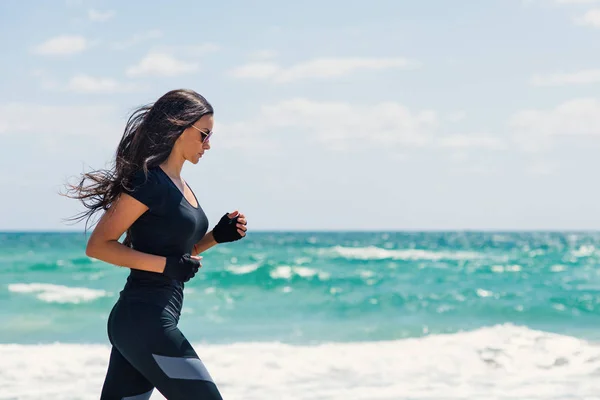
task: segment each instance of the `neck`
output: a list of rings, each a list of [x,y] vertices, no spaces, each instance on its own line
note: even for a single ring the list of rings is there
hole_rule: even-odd
[[[185,159],[178,156],[175,152],[171,152],[171,153],[167,160],[160,164],[160,167],[170,176],[177,179],[181,180],[181,173],[182,169]]]

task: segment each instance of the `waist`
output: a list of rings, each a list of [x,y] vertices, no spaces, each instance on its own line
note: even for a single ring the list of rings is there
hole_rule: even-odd
[[[120,293],[120,297],[132,301],[148,303],[164,307],[178,316],[180,315],[183,304],[184,295],[183,294],[184,284],[179,281],[171,279],[161,274],[132,269],[128,277],[123,289]]]

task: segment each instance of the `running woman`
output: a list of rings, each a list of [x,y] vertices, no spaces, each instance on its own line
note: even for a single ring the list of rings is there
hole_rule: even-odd
[[[216,384],[193,347],[177,326],[184,300],[183,291],[186,282],[193,278],[201,267],[201,253],[217,244],[240,240],[247,234],[246,217],[237,210],[223,215],[212,230],[208,232],[209,222],[194,192],[180,174],[186,160],[196,165],[210,147],[215,112],[208,101],[195,91],[182,89],[168,92],[152,104],[141,107],[130,116],[115,155],[114,168],[84,174],[78,185],[69,185],[76,194],[72,197],[82,201],[88,209],[80,218],[91,215],[101,209],[105,211],[89,238],[86,249],[87,256],[118,266],[130,268],[130,273],[107,321],[107,332],[111,347],[110,359],[101,394],[101,400],[148,400],[155,388],[168,400],[199,399],[214,400],[223,399]],[[92,184],[84,186],[85,179],[90,179]],[[118,242],[125,233],[123,243]]]

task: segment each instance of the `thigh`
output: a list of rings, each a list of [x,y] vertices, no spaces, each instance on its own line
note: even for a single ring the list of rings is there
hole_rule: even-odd
[[[110,358],[107,372],[103,386],[100,399],[103,400],[148,400],[152,394],[154,386],[134,367],[130,364],[118,350],[113,346],[111,349]]]
[[[138,371],[165,397],[170,400],[182,400],[186,399],[203,400],[223,400],[218,389],[204,364],[195,351],[192,346],[177,326],[177,321],[170,317],[167,311],[156,306],[139,303],[128,303],[126,307],[128,319],[119,321],[119,329],[115,329],[113,339],[119,350],[131,365]]]
[[[169,400],[223,400],[214,381],[203,362],[197,355],[192,346],[179,329],[175,328],[165,332],[159,339],[150,344],[141,365],[135,365],[159,391]]]

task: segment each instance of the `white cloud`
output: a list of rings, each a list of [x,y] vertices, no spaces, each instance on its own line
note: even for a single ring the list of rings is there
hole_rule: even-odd
[[[71,7],[81,6],[84,5],[85,0],[65,0],[65,2],[66,6]]]
[[[66,55],[80,52],[86,49],[88,45],[86,39],[82,36],[75,36],[63,35],[52,38],[37,46],[33,49],[34,53],[44,55]]]
[[[463,134],[454,134],[442,137],[437,142],[439,146],[458,149],[473,148],[477,148],[493,150],[500,150],[506,148],[505,143],[500,138],[485,134],[473,134],[469,135]]]
[[[550,110],[527,110],[519,112],[512,118],[511,123],[513,127],[522,131],[536,132],[546,136],[563,135],[600,135],[600,101],[592,98],[583,98],[565,102]]]
[[[246,78],[265,79],[270,78],[276,76],[281,69],[278,64],[273,63],[269,62],[257,62],[238,67],[231,71],[231,75],[237,78]]]
[[[162,31],[158,30],[151,30],[146,32],[140,33],[134,35],[128,39],[123,41],[114,43],[112,46],[113,49],[118,50],[123,50],[129,48],[146,41],[159,38],[163,36]]]
[[[600,3],[600,0],[555,0],[555,3],[558,4],[589,4]]]
[[[67,90],[82,93],[109,93],[130,92],[135,90],[136,86],[132,84],[125,84],[117,81],[111,78],[97,78],[90,76],[81,74],[71,78],[67,86]]]
[[[126,72],[128,76],[134,77],[149,76],[175,76],[193,72],[199,69],[198,63],[187,63],[165,53],[149,53],[136,65],[129,67]]]
[[[596,28],[600,28],[600,9],[593,9],[588,11],[582,16],[575,19],[575,22],[580,25],[587,26],[595,27]]]
[[[457,163],[462,163],[468,160],[470,155],[466,152],[459,149],[459,151],[451,153],[448,155],[450,160]]]
[[[531,80],[530,83],[536,86],[553,86],[596,83],[600,82],[600,69],[591,69],[568,73],[540,74],[534,75]]]
[[[386,102],[373,105],[354,105],[338,102],[321,102],[300,98],[296,98],[271,105],[263,106],[253,120],[229,124],[219,124],[215,131],[223,132],[223,137],[227,137],[226,146],[257,149],[264,147],[269,149],[299,140],[322,145],[334,150],[344,150],[363,149],[371,147],[382,148],[401,145],[414,146],[423,146],[432,142],[431,132],[437,127],[438,119],[435,112],[428,110],[413,111],[398,103]]]
[[[554,166],[548,162],[544,161],[538,161],[533,163],[526,168],[526,172],[530,175],[543,176],[552,174],[555,170]]]
[[[40,81],[41,87],[44,89],[58,91],[68,91],[82,93],[122,93],[135,91],[141,89],[141,86],[131,83],[123,83],[111,78],[94,77],[86,74],[79,74],[74,76],[66,83],[60,83],[50,75],[43,69],[36,69],[31,71],[31,75]]]
[[[37,138],[44,137],[49,140],[54,140],[60,142],[61,138],[72,135],[79,136],[85,136],[106,135],[112,133],[121,133],[115,130],[116,112],[114,107],[105,105],[85,106],[59,106],[30,103],[12,103],[0,104],[0,134],[16,135],[24,132],[31,133]]]
[[[93,9],[89,9],[91,10],[88,10],[88,16],[91,21],[98,22],[104,22],[114,17],[115,13],[116,12],[112,10],[104,11],[104,12]]]
[[[254,52],[250,54],[250,58],[258,60],[266,60],[275,58],[277,55],[276,51],[270,50],[260,50]]]
[[[530,151],[542,150],[551,146],[554,137],[563,136],[600,136],[600,101],[593,98],[582,98],[568,101],[548,110],[525,110],[517,113],[510,119],[509,124],[514,133],[514,140],[522,149]]]
[[[456,123],[461,121],[465,119],[467,115],[465,111],[455,111],[457,112],[452,112],[447,114],[446,119],[450,122]]]
[[[588,5],[598,3],[600,3],[600,0],[522,0],[523,5],[544,4],[567,5],[567,6],[572,5]]]
[[[225,138],[222,145],[226,147],[257,151],[273,151],[285,146],[294,146],[300,142],[304,145],[314,144],[338,151],[363,151],[371,148],[388,150],[396,152],[404,148],[426,147],[433,148],[445,148],[462,151],[473,149],[492,150],[501,150],[506,148],[505,140],[486,134],[450,134],[442,137],[439,132],[440,122],[439,114],[432,110],[412,110],[401,104],[394,102],[382,102],[370,105],[335,102],[314,101],[304,98],[296,98],[274,104],[262,106],[252,120],[221,124],[218,120],[214,131]]]
[[[600,0],[530,0],[523,0],[523,5],[542,4],[553,4],[556,6],[562,6],[585,7],[597,4],[600,4]],[[575,24],[585,26],[600,28],[600,9],[596,8],[588,11],[584,14],[578,17],[572,19]]]
[[[469,175],[479,175],[486,176],[494,174],[498,172],[497,168],[492,167],[484,165],[470,165],[451,169],[456,173],[464,174]]]
[[[230,75],[237,78],[270,79],[276,82],[287,82],[312,78],[333,78],[347,75],[362,70],[378,71],[387,69],[400,68],[404,69],[414,67],[418,64],[410,60],[403,58],[322,58],[308,61],[288,67],[283,67],[276,63],[272,62],[255,62],[238,67],[230,71]]]
[[[184,51],[187,55],[191,56],[198,55],[203,55],[209,53],[215,52],[221,50],[221,46],[214,43],[202,43],[204,44],[193,45],[175,46],[175,49],[179,51]]]
[[[156,45],[151,47],[150,53],[162,53],[181,56],[189,59],[194,58],[219,51],[221,50],[221,46],[215,43],[206,42],[208,43],[192,44],[178,44]]]

